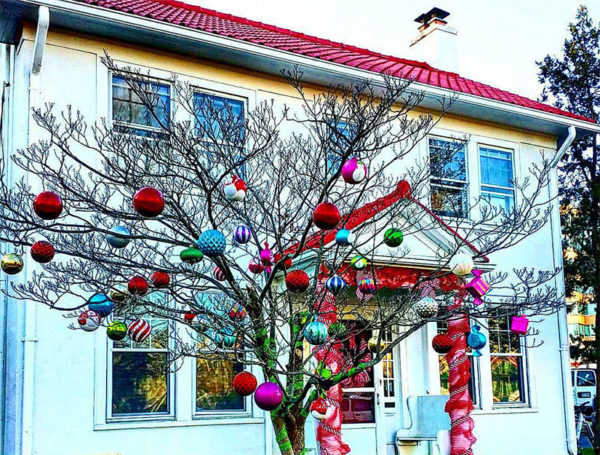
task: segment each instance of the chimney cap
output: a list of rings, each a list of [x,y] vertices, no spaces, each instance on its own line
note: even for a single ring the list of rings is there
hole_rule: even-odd
[[[427,12],[422,14],[413,20],[418,23],[425,24],[429,23],[433,19],[438,19],[443,20],[450,15],[450,13],[437,7],[433,7],[432,9]]]

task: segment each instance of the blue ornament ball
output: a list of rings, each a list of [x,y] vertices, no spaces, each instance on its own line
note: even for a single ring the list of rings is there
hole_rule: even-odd
[[[345,281],[340,277],[336,275],[333,276],[326,280],[326,287],[328,291],[335,295],[336,295],[344,289],[345,289],[347,285]]]
[[[485,335],[480,332],[481,327],[476,324],[471,328],[471,332],[467,338],[467,343],[473,350],[473,355],[477,357],[481,356],[480,350],[485,346],[487,341]]]
[[[226,245],[226,238],[220,231],[216,230],[207,230],[201,234],[197,241],[198,249],[205,255],[209,257],[214,257],[222,255],[225,251]]]
[[[335,242],[339,245],[344,246],[352,245],[354,243],[355,239],[355,235],[348,229],[343,228],[345,229],[340,229],[336,234],[335,238]]]
[[[127,246],[131,240],[130,237],[131,233],[127,227],[121,225],[117,225],[111,229],[112,234],[108,234],[106,237],[107,242],[114,248],[123,248]]]
[[[311,344],[315,345],[319,345],[325,342],[328,336],[327,326],[321,322],[317,321],[313,321],[306,326],[304,330],[304,335],[307,341]]]
[[[251,231],[249,227],[245,225],[241,225],[237,226],[234,232],[234,241],[240,244],[244,244],[248,243],[251,239]]]
[[[112,312],[114,308],[114,304],[107,295],[102,293],[98,293],[91,297],[88,303],[89,310],[94,311],[102,317],[108,316]]]

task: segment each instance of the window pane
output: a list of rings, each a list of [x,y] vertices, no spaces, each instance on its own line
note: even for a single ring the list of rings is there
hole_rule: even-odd
[[[373,392],[344,392],[341,407],[343,415],[343,424],[360,423],[375,423]]]
[[[429,138],[430,168],[431,176],[435,178],[455,180],[466,182],[466,165],[464,147],[464,142],[451,141],[434,138]]]
[[[449,395],[449,368],[446,356],[442,355],[439,358],[440,386],[440,394],[445,395]],[[473,403],[476,404],[477,400],[477,395],[475,392],[475,366],[473,357],[469,355],[471,373],[468,385],[469,391],[470,396]]]
[[[355,124],[340,121],[335,124],[332,120],[328,126],[330,139],[332,146],[332,150],[327,155],[327,173],[332,174],[340,168],[341,164],[341,154],[345,153],[357,134],[357,128]]]
[[[244,102],[240,100],[226,98],[215,95],[203,93],[194,93],[194,100],[196,112],[195,123],[196,135],[209,137],[212,136],[219,141],[235,142],[243,140],[244,134]]]
[[[466,217],[466,190],[464,185],[440,186],[437,185],[432,182],[431,192],[431,206],[433,211],[439,215],[454,217]]]
[[[581,371],[577,372],[577,386],[594,386],[596,385],[595,376],[593,372],[589,371]]]
[[[243,365],[235,362],[219,359],[197,359],[196,380],[196,411],[240,411],[245,409],[245,401],[243,397],[233,391],[232,385],[234,376],[243,370]]]
[[[491,362],[493,398],[494,402],[523,402],[522,379],[522,356],[497,356],[491,355]]]
[[[112,373],[112,414],[168,413],[168,375],[167,354],[162,352],[113,352]]]
[[[163,126],[168,126],[170,121],[170,101],[169,86],[165,84],[142,82],[138,84],[140,89],[145,91],[148,95],[146,101],[153,104],[152,109],[144,104],[138,95],[128,84],[127,80],[118,76],[113,76],[112,83],[112,106],[113,112],[112,116],[113,120],[136,125],[154,128],[160,128]],[[137,134],[144,129],[132,128],[122,132]]]
[[[512,188],[513,172],[512,157],[512,153],[504,151],[481,147],[480,151],[481,185],[490,185],[499,186],[507,188]]]

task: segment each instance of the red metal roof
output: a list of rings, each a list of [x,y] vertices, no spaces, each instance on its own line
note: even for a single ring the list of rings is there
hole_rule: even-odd
[[[455,73],[439,70],[426,63],[385,55],[364,49],[311,36],[278,27],[172,0],[75,0],[79,2],[131,14],[244,41],[267,47],[374,72],[413,80],[417,82],[458,92],[572,118],[594,122],[596,121],[536,101],[465,78]]]

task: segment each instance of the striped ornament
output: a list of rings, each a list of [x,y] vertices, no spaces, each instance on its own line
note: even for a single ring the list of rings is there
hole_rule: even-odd
[[[240,244],[244,244],[248,243],[251,239],[251,231],[249,227],[245,225],[241,225],[237,226],[234,232],[234,241]]]
[[[144,342],[149,336],[151,332],[151,325],[146,321],[142,319],[138,319],[131,322],[128,326],[128,334],[131,340],[137,343]]]
[[[326,281],[326,287],[328,291],[335,295],[336,295],[340,292],[346,287],[346,283],[342,278],[337,275],[335,275],[331,277]]]
[[[216,280],[221,281],[225,281],[226,278],[224,273],[222,269],[218,267],[215,267],[213,271],[213,276]]]

